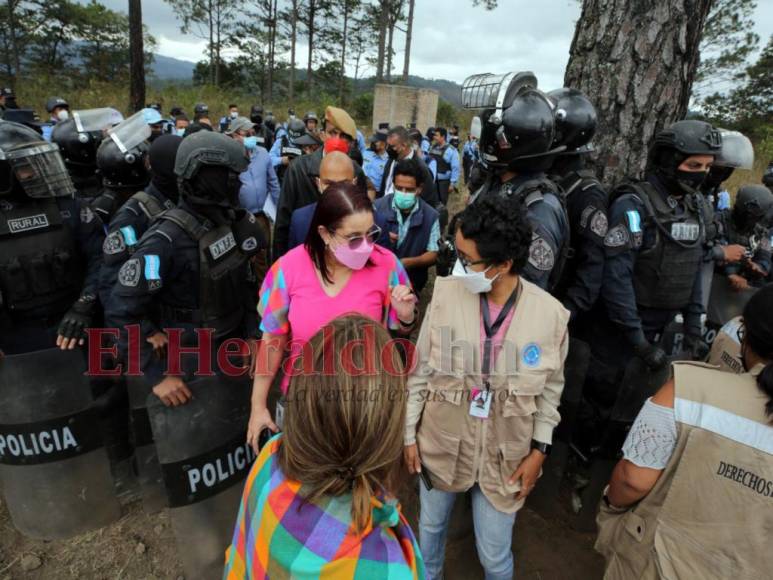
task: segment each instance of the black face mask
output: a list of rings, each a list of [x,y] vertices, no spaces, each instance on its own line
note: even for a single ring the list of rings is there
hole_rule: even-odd
[[[686,194],[690,194],[694,193],[698,190],[705,180],[708,172],[704,171],[696,172],[690,172],[677,169],[675,173],[675,180],[680,189]]]
[[[390,159],[395,160],[398,158],[398,153],[396,149],[392,146],[391,145],[387,147],[386,152]]]

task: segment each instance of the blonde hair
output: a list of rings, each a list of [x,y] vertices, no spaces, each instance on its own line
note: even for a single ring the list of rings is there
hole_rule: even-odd
[[[288,394],[283,436],[279,451],[280,466],[286,477],[302,482],[305,499],[312,501],[327,495],[338,496],[352,492],[352,522],[358,534],[371,522],[371,499],[378,490],[392,490],[400,470],[406,409],[403,364],[387,330],[372,320],[357,314],[350,314],[334,320],[312,337],[304,353],[311,356],[313,366],[305,359],[304,366],[308,372],[301,372],[292,378]]]

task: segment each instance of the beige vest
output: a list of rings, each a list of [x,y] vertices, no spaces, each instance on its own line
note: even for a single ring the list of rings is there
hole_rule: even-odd
[[[739,373],[744,373],[743,364],[741,360],[741,347],[737,333],[740,326],[742,317],[738,316],[727,322],[717,333],[712,345],[708,361],[709,364],[719,366],[721,370],[728,372]]]
[[[652,491],[630,511],[615,513],[602,502],[596,548],[607,560],[605,579],[646,579],[701,580],[710,579],[757,580],[773,576],[773,430],[765,413],[767,398],[755,385],[760,366],[752,373],[733,375],[699,363],[675,363],[675,410],[678,438],[674,454]]]
[[[468,292],[458,280],[449,277],[437,279],[425,326],[430,334],[418,346],[427,349],[428,392],[417,433],[417,442],[422,460],[437,489],[455,492],[468,490],[477,482],[490,502],[501,511],[510,513],[520,509],[524,500],[516,501],[514,496],[520,489],[520,484],[508,485],[507,481],[530,450],[537,403],[548,381],[558,382],[562,389],[568,313],[557,300],[536,286],[521,279],[522,288],[511,323],[505,335],[505,345],[498,355],[489,380],[493,397],[489,417],[482,419],[470,416],[471,390],[482,387],[481,369],[480,310],[479,296]]]

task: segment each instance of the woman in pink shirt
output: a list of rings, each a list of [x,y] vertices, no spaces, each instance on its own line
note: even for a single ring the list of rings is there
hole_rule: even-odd
[[[349,181],[330,185],[320,198],[304,245],[294,248],[275,262],[268,273],[261,288],[258,308],[263,336],[258,349],[247,441],[257,450],[257,439],[265,426],[274,431],[278,430],[267,407],[267,394],[281,363],[285,350],[289,348],[289,357],[283,368],[292,370],[307,341],[324,325],[343,314],[355,312],[379,321],[392,331],[406,335],[410,333],[416,321],[415,298],[406,272],[397,257],[389,251],[375,244],[382,231],[374,223],[372,204],[365,192]],[[289,377],[286,373],[281,386],[283,395],[287,394]]]

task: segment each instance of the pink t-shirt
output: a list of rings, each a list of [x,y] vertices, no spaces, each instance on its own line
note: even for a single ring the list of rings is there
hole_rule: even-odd
[[[342,315],[355,312],[371,318],[394,330],[400,328],[396,312],[391,308],[390,301],[391,288],[398,285],[410,286],[409,278],[400,260],[389,250],[376,245],[370,259],[370,263],[360,270],[353,271],[349,280],[336,296],[332,297],[326,293],[318,277],[312,259],[302,244],[291,250],[275,262],[267,274],[260,291],[258,311],[262,318],[260,327],[263,332],[278,335],[289,334],[292,343],[290,357],[285,367],[290,369],[302,351],[302,345],[312,338],[325,324]],[[281,390],[286,394],[290,377],[285,375]]]
[[[515,312],[515,305],[510,310],[499,328],[492,338],[492,347],[490,365],[492,371],[494,367],[498,356]],[[502,311],[503,306],[497,305],[489,300],[488,302],[491,325],[493,325]],[[481,362],[485,346],[486,335],[481,311],[480,324],[480,336],[481,342],[480,346]]]

